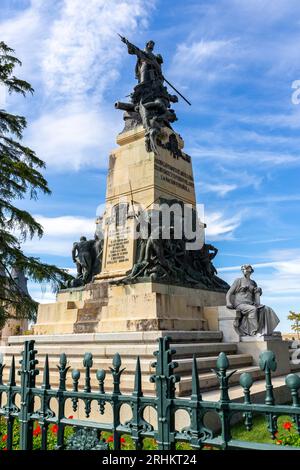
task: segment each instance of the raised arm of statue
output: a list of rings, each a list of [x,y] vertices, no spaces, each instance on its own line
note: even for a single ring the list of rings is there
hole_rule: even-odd
[[[129,55],[130,54],[135,55],[139,58],[145,58],[145,52],[140,49],[136,46],[128,41],[126,38],[121,36],[121,40],[127,45]]]

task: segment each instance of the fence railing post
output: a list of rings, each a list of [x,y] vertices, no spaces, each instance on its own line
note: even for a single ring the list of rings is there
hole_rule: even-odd
[[[289,388],[291,393],[292,399],[292,406],[297,409],[300,405],[299,394],[298,396],[298,391],[300,388],[300,378],[298,375],[294,374],[289,374],[286,378],[285,382],[287,387]],[[300,434],[300,417],[298,414],[294,414],[296,415],[293,415],[293,420],[295,424],[298,434]]]
[[[141,398],[143,397],[142,384],[142,375],[141,370],[140,359],[138,355],[136,364],[134,384],[134,389],[132,395],[131,403],[132,411],[132,418],[128,425],[130,428],[132,440],[134,441],[135,449],[141,450],[143,446],[143,441],[142,437],[141,432],[143,428],[146,424],[142,416],[142,411]]]
[[[213,432],[205,426],[203,420],[205,412],[202,407],[202,397],[200,387],[199,376],[196,356],[194,353],[193,357],[192,374],[192,391],[190,399],[190,427],[183,429],[184,433],[187,433],[190,437],[189,441],[192,449],[201,449],[205,443],[205,440],[213,437]]]
[[[259,359],[259,365],[261,370],[265,372],[266,389],[265,404],[271,406],[275,405],[274,390],[273,392],[272,378],[271,373],[275,371],[277,367],[276,357],[273,351],[266,350],[260,354]],[[278,416],[271,412],[266,415],[267,417],[268,429],[273,439],[275,439],[275,435],[278,430],[277,422]]]
[[[226,450],[227,449],[227,445],[231,438],[231,428],[230,424],[231,416],[229,392],[229,380],[232,375],[237,371],[235,370],[227,373],[229,366],[229,362],[227,357],[225,353],[221,352],[217,360],[215,373],[219,381],[220,387],[219,414],[221,421],[222,431],[223,449]]]
[[[172,361],[172,357],[176,352],[176,350],[170,348],[170,337],[164,337],[159,339],[159,350],[153,353],[157,358],[156,362],[152,364],[152,367],[156,367],[156,374],[150,377],[151,382],[155,382],[156,386],[156,392],[157,414],[158,421],[157,440],[159,450],[170,450],[175,449],[175,411],[173,405],[173,400],[175,397],[175,383],[180,381],[180,377],[173,374],[173,370],[178,367],[177,363]]]
[[[120,411],[121,405],[119,399],[119,395],[121,394],[120,387],[120,379],[123,372],[126,368],[121,368],[122,363],[121,358],[119,353],[116,353],[113,358],[113,367],[109,367],[113,378],[112,406],[113,412],[113,442],[114,450],[120,450],[121,447],[120,442],[120,436],[117,430],[120,424]]]
[[[31,389],[35,387],[36,376],[40,372],[35,368],[38,362],[35,358],[37,352],[34,348],[35,340],[25,341],[24,346],[24,351],[22,352],[21,369],[18,374],[21,375],[21,401],[19,417],[20,425],[20,450],[32,450],[33,436],[33,423],[31,416],[34,410],[34,396]]]
[[[59,363],[57,366],[59,373],[59,387],[57,393],[58,408],[57,417],[57,423],[56,423],[58,427],[57,432],[57,447],[56,445],[57,450],[64,450],[64,425],[60,422],[65,416],[65,402],[66,400],[64,396],[64,392],[66,391],[66,377],[69,370],[70,366],[67,365],[68,363],[67,357],[65,353],[61,353]]]
[[[46,354],[45,359],[43,374],[42,387],[41,385],[42,392],[40,396],[41,402],[41,407],[38,412],[39,418],[38,422],[41,427],[42,434],[41,439],[41,446],[42,450],[47,450],[47,439],[49,424],[47,421],[47,419],[54,417],[54,412],[51,410],[50,405],[51,398],[48,394],[48,392],[51,388],[50,381],[50,376],[49,361],[48,354]]]

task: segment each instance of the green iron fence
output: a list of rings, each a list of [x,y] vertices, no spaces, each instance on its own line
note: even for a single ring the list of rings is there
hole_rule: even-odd
[[[14,356],[10,367],[8,384],[3,384],[3,359],[0,357],[0,416],[6,420],[7,430],[7,450],[13,449],[13,427],[16,419],[20,426],[20,450],[31,450],[33,446],[33,423],[38,420],[41,430],[41,449],[47,449],[47,435],[51,424],[57,425],[56,449],[107,449],[109,444],[99,440],[100,432],[107,431],[112,433],[114,449],[121,450],[121,436],[127,434],[131,436],[136,449],[142,449],[144,437],[149,437],[155,439],[160,450],[174,450],[177,442],[188,442],[193,450],[199,450],[208,445],[225,450],[230,449],[296,450],[292,447],[239,441],[231,437],[231,420],[234,414],[242,413],[246,429],[251,430],[254,414],[264,414],[269,433],[274,437],[277,431],[277,417],[283,414],[291,416],[300,435],[300,405],[298,393],[300,386],[300,377],[295,374],[289,374],[286,378],[286,385],[290,390],[292,403],[288,405],[275,405],[271,374],[276,368],[276,359],[274,353],[270,351],[263,352],[260,357],[260,367],[265,373],[265,399],[263,404],[251,403],[251,387],[254,381],[249,373],[243,373],[240,378],[240,384],[244,391],[244,403],[232,402],[229,397],[229,379],[235,371],[229,371],[229,362],[225,353],[221,353],[217,359],[215,373],[219,381],[220,397],[218,401],[202,400],[196,358],[193,359],[192,378],[192,392],[189,398],[176,398],[176,384],[181,378],[173,372],[178,365],[172,358],[176,351],[170,347],[170,337],[159,338],[159,349],[154,354],[156,360],[152,365],[156,372],[149,378],[155,385],[155,396],[144,396],[142,389],[142,377],[139,357],[136,363],[134,391],[130,394],[122,394],[120,390],[121,377],[124,370],[121,366],[121,356],[116,352],[110,370],[113,380],[112,392],[105,392],[105,381],[106,373],[103,369],[95,371],[99,390],[92,390],[91,384],[92,354],[87,352],[83,357],[84,375],[84,388],[79,391],[80,372],[76,369],[72,369],[72,390],[66,389],[66,378],[70,368],[65,354],[61,354],[58,367],[59,377],[59,384],[57,389],[51,388],[48,357],[46,356],[41,387],[36,385],[36,377],[39,373],[37,355],[33,340],[25,342],[20,371],[20,385],[16,385],[16,370]],[[65,415],[66,400],[71,400],[74,412],[78,411],[79,401],[83,401],[85,417],[90,418],[92,402],[96,401],[99,419],[68,419]],[[204,424],[204,415],[209,412],[216,412],[220,418],[221,430],[216,434]],[[189,426],[179,431],[175,428],[175,413],[179,410],[184,410],[189,413],[190,421]],[[146,407],[153,407],[157,413],[157,424],[155,428],[143,418]],[[125,424],[120,422],[120,411],[123,404],[128,404],[132,411],[132,418]],[[101,422],[101,418],[109,402],[112,410],[112,419],[110,423]],[[66,426],[73,426],[75,432],[66,445],[64,437]],[[35,401],[39,398],[40,408],[36,410]],[[56,400],[56,406],[51,406],[52,400]],[[4,394],[7,402],[2,406]]]

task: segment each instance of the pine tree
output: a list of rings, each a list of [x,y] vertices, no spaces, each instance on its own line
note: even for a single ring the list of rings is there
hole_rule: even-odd
[[[291,326],[291,329],[298,334],[297,335],[298,341],[300,338],[299,334],[300,332],[300,313],[292,312],[294,311],[289,311],[288,319],[293,322]]]
[[[53,265],[43,263],[38,258],[26,256],[21,248],[21,244],[28,238],[36,236],[40,238],[43,234],[43,228],[32,216],[28,211],[20,209],[15,205],[15,201],[28,197],[36,200],[39,191],[45,194],[51,193],[46,180],[39,171],[45,167],[45,163],[37,157],[34,151],[21,143],[23,132],[27,125],[26,120],[23,116],[13,115],[0,108],[0,329],[9,318],[22,318],[35,319],[38,304],[29,296],[24,296],[10,273],[13,268],[21,270],[30,279],[39,283],[44,282],[50,282],[55,290],[60,287],[70,278],[66,271],[60,269]],[[25,96],[34,91],[28,82],[16,78],[13,74],[15,67],[21,64],[20,60],[14,56],[14,50],[8,47],[4,42],[0,42],[0,86],[4,86],[9,94],[16,93]]]

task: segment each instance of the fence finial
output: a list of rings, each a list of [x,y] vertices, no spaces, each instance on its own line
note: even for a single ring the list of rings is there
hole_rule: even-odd
[[[43,378],[42,389],[48,390],[51,389],[50,380],[49,362],[48,354],[46,354],[45,359],[45,363],[44,367]]]
[[[250,389],[253,384],[253,379],[250,373],[244,372],[246,373],[241,374],[240,379],[240,384],[243,388],[244,394],[244,404],[248,405],[252,404],[251,403]],[[246,411],[243,415],[244,420],[246,428],[249,432],[252,428],[253,422],[252,412],[250,411]]]
[[[103,394],[105,393],[104,384],[106,373],[104,369],[98,369],[96,373],[96,377],[98,381],[99,385],[99,391],[102,395]],[[99,399],[98,402],[100,414],[103,415],[105,410],[105,400],[101,399]]]
[[[113,367],[109,367],[113,377],[113,393],[116,394],[120,394],[120,379],[121,375],[125,369],[126,368],[120,369],[122,364],[121,357],[119,353],[116,353],[113,358]]]
[[[140,361],[140,357],[139,356],[137,357],[135,373],[134,386],[133,396],[140,397],[144,396],[143,395],[142,388],[142,378]]]
[[[78,385],[80,377],[80,371],[76,369],[73,369],[71,374],[73,383],[73,392],[78,392]],[[76,397],[72,397],[72,407],[74,412],[78,411],[77,410],[78,404],[78,398]]]
[[[226,354],[223,352],[221,352],[218,357],[216,364],[216,369],[212,369],[212,370],[216,375],[219,381],[221,394],[220,392],[220,402],[222,403],[226,403],[230,402],[229,393],[228,395],[229,385],[229,380],[230,378],[237,370],[232,371],[227,374],[227,370],[229,367],[229,361]]]
[[[199,379],[197,363],[196,356],[194,353],[193,357],[192,376],[192,389],[191,400],[202,400],[202,396],[201,396]]]
[[[4,354],[0,353],[0,385],[3,385],[3,370],[5,366],[5,364],[3,364],[3,359],[4,361],[3,355]]]
[[[12,387],[16,386],[15,373],[15,356],[13,355],[12,357],[10,370],[9,381],[9,386]]]
[[[67,367],[67,357],[65,353],[61,353],[60,356],[59,365],[57,365],[57,367],[59,371],[60,380],[59,381],[59,390],[64,391],[66,390],[66,377],[67,373],[70,368],[70,366]]]

